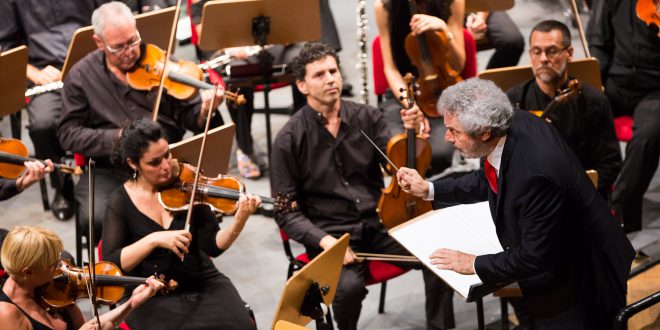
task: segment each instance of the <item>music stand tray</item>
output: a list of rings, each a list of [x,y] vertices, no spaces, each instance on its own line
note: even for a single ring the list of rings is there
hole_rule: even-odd
[[[268,39],[268,44],[285,44],[319,39],[321,34],[319,1],[301,0],[220,0],[207,2],[203,9],[199,47],[204,50],[216,50],[231,47],[247,46],[256,44],[252,31],[252,19],[261,16],[267,16],[270,20],[270,28]]]
[[[284,321],[298,325],[304,326],[310,322],[312,318],[301,314],[304,299],[309,288],[317,284],[325,293],[322,298],[323,302],[326,306],[330,305],[334,297],[342,268],[342,264],[349,241],[349,234],[344,234],[332,247],[324,251],[306,265],[289,279],[285,286],[276,312],[272,327],[273,330],[278,323],[285,323],[280,321]]]
[[[25,105],[25,90],[27,83],[26,69],[28,62],[28,48],[25,46],[20,46],[4,52],[0,53],[0,101],[0,116],[6,116],[20,111]]]
[[[201,167],[204,175],[208,177],[216,177],[220,174],[227,174],[228,170],[233,138],[235,131],[235,125],[231,123],[209,130],[207,140],[207,150],[209,157],[204,157]],[[197,164],[202,140],[204,134],[202,133],[176,143],[170,144],[170,150],[172,157],[186,163],[193,164]]]

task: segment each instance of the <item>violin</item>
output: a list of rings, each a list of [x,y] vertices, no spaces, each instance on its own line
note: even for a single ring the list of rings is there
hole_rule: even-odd
[[[238,200],[241,194],[246,192],[244,183],[237,177],[230,175],[224,175],[220,174],[217,178],[211,178],[200,175],[197,186],[196,199],[196,204],[204,204],[210,206],[213,211],[225,215],[230,215],[235,213],[238,208]],[[176,159],[173,160],[173,181],[160,188],[158,195],[158,199],[161,205],[169,211],[174,212],[187,211],[189,207],[193,184],[195,179],[196,167],[186,163],[180,164]],[[262,203],[274,205],[277,212],[288,212],[297,210],[297,202],[288,200],[290,199],[279,195],[274,198],[260,196]]]
[[[50,283],[37,288],[37,294],[42,305],[49,309],[61,309],[74,304],[77,299],[87,298],[89,294],[88,288],[90,277],[89,267],[79,268],[75,267],[68,261],[62,260],[60,265],[55,271],[53,279]],[[101,261],[95,264],[94,271],[94,281],[97,287],[96,292],[97,302],[106,305],[112,305],[117,303],[121,299],[124,294],[125,286],[137,286],[146,283],[147,278],[123,276],[119,267],[112,263],[107,261]],[[161,276],[158,280],[164,283],[165,287],[161,290],[165,293],[173,291],[178,287],[178,283],[174,280],[164,281]]]
[[[660,37],[660,0],[637,0],[636,10],[637,16],[648,25],[655,24],[659,28],[658,37]]]
[[[413,218],[432,210],[432,206],[431,202],[405,192],[401,189],[396,179],[392,179],[388,187],[384,189],[378,202],[377,211],[382,222],[388,228],[392,228]],[[425,139],[417,136],[414,129],[408,129],[406,133],[399,134],[391,138],[388,142],[386,151],[387,156],[397,168],[404,166],[412,169],[416,169],[418,173],[425,173],[430,166],[431,160],[431,147],[429,142]],[[407,73],[404,78],[407,88],[403,91],[408,105],[408,109],[412,108],[415,103],[415,80],[411,73]]]
[[[571,79],[567,84],[567,88],[560,90],[557,94],[552,100],[546,107],[543,111],[537,110],[529,111],[541,118],[547,120],[548,116],[561,104],[566,102],[575,95],[581,93],[581,84],[578,79]]]
[[[453,69],[449,63],[450,51],[449,41],[445,33],[438,31],[428,31],[424,33],[416,36],[410,33],[406,36],[404,44],[406,52],[412,63],[417,68],[419,77],[418,82],[420,89],[420,94],[417,99],[420,108],[427,117],[439,117],[440,114],[437,109],[437,101],[442,91],[448,87],[462,81],[459,72]],[[420,13],[415,3],[415,0],[408,0],[410,10],[413,15]]]
[[[166,68],[167,75],[164,81],[164,86],[168,94],[178,99],[184,100],[191,97],[196,93],[198,89],[210,89],[214,86],[201,80],[203,76],[203,71],[193,62],[181,60],[175,62],[168,60]],[[164,51],[155,45],[151,44],[146,44],[140,60],[133,69],[126,74],[128,84],[133,88],[139,90],[149,90],[159,86],[166,56]],[[225,90],[225,99],[240,105],[245,104],[246,100],[243,95]]]
[[[18,178],[25,169],[24,162],[29,161],[38,161],[44,163],[44,161],[28,157],[29,153],[27,147],[19,140],[11,138],[0,138],[0,176],[5,178],[12,179]],[[69,173],[77,175],[81,175],[83,172],[80,167],[73,167],[63,164],[54,164],[54,167],[65,173]]]

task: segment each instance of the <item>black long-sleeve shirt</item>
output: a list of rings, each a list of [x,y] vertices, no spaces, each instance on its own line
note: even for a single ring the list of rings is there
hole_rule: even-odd
[[[65,79],[63,93],[63,111],[58,133],[59,140],[63,148],[90,157],[110,157],[114,141],[119,136],[119,130],[129,122],[138,118],[151,117],[153,104],[156,97],[156,91],[139,91],[125,85],[106,68],[104,53],[97,49],[75,64]],[[162,127],[169,143],[181,140],[187,128],[194,132],[202,131],[197,122],[201,105],[199,94],[189,100],[179,100],[163,93],[157,121]]]
[[[12,48],[22,45],[28,46],[28,62],[40,69],[49,65],[59,68],[63,65],[69,45],[74,33],[78,28],[90,25],[92,12],[96,8],[108,0],[69,0],[65,1],[47,0],[0,0],[0,47],[3,51]]]
[[[347,232],[351,234],[352,239],[360,239],[364,221],[377,221],[376,209],[383,185],[383,178],[379,165],[383,159],[371,144],[360,134],[362,129],[384,152],[389,139],[387,125],[380,111],[372,107],[342,100],[340,111],[341,124],[336,139],[324,126],[324,119],[320,113],[306,105],[293,115],[274,140],[271,161],[271,186],[272,194],[290,194],[293,199],[297,201],[300,209],[294,212],[276,214],[275,219],[280,227],[284,229],[291,238],[307,246],[317,247],[322,237],[328,234],[337,236]]]
[[[566,102],[559,105],[548,117],[567,142],[582,164],[585,169],[595,169],[598,173],[598,189],[604,196],[608,195],[615,180],[621,168],[622,162],[619,144],[615,133],[610,105],[605,95],[588,85],[583,85],[581,93],[573,97]],[[540,89],[535,80],[531,80],[526,83],[514,87],[507,91],[507,95],[514,106],[524,110],[543,110],[553,100]]]
[[[635,9],[637,1],[625,0],[596,0],[593,4],[593,12],[587,30],[587,36],[591,53],[595,57],[600,61],[602,78],[605,82],[610,75],[627,76],[633,75],[656,87],[660,87],[660,39],[658,35],[658,29],[655,25],[647,26],[642,20],[638,18]]]
[[[0,201],[8,199],[18,194],[18,190],[16,186],[16,179],[12,180],[3,178],[0,178]]]

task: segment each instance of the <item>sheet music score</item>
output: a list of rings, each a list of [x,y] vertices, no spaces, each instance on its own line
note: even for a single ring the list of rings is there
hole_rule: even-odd
[[[390,230],[389,234],[393,237],[421,261],[424,265],[430,269],[457,292],[463,299],[468,300],[471,287],[483,284],[477,275],[464,275],[448,270],[441,270],[430,264],[429,256],[438,248],[447,248],[475,255],[493,254],[503,251],[496,234],[495,228],[487,202],[481,203],[460,205],[433,211],[420,216]]]

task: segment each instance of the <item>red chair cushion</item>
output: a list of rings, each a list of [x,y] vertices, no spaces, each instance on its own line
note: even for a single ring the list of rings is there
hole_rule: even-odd
[[[366,281],[367,285],[375,284],[383,282],[403,274],[409,270],[405,270],[393,264],[387,262],[379,261],[369,261],[369,276]]]
[[[78,153],[74,153],[74,161],[76,165],[76,166],[80,166],[80,167],[88,165],[87,164],[87,160],[83,155]]]
[[[366,280],[366,285],[377,284],[389,280],[405,273],[408,271],[388,262],[378,261],[369,261],[369,272],[368,276]],[[296,260],[297,260],[306,264],[310,261],[310,260],[307,254],[305,253],[296,256]]]
[[[623,142],[627,142],[631,140],[633,132],[633,118],[629,116],[622,116],[614,118],[614,124],[616,135],[618,140]]]

